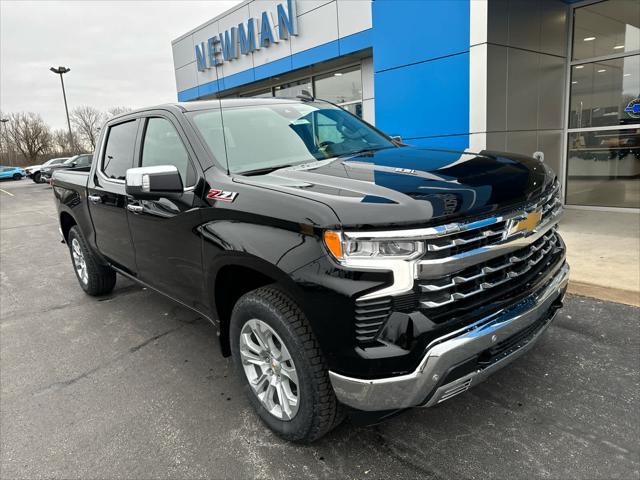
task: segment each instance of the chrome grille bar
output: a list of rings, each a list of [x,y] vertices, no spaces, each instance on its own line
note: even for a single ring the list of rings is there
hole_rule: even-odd
[[[486,230],[475,236],[467,239],[463,238],[455,238],[440,245],[431,241],[427,243],[427,251],[434,252],[450,249],[458,246],[462,246],[481,241],[491,237],[503,235],[504,229],[499,230]]]
[[[537,227],[537,231],[529,236],[517,236],[513,239],[509,238],[505,240],[485,245],[445,257],[432,259],[426,258],[419,261],[416,267],[416,276],[420,279],[435,279],[455,273],[477,264],[487,262],[492,259],[514,252],[530,245],[546,235],[549,231],[555,227],[559,218],[559,213],[547,216],[547,220]]]
[[[478,294],[513,280],[525,274],[542,261],[549,252],[557,245],[558,241],[554,228],[534,243],[528,247],[522,255],[514,255],[507,257],[502,264],[480,266],[478,272],[467,275],[457,275],[447,279],[442,284],[436,283],[420,283],[420,288],[423,293],[439,295],[439,298],[430,298],[420,301],[421,305],[426,308],[438,308]],[[467,291],[446,293],[446,291],[455,288],[463,288],[468,285],[471,289]],[[485,277],[501,272],[501,277],[495,279],[482,281]]]

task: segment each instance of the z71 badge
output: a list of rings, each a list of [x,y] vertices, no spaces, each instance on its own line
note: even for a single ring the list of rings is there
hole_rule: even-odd
[[[231,203],[235,200],[239,193],[235,192],[224,191],[217,189],[210,189],[207,195],[207,199],[218,200]]]

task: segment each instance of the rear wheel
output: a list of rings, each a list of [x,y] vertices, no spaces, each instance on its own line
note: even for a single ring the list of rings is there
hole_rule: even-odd
[[[111,267],[100,264],[96,256],[88,247],[78,227],[74,226],[69,230],[68,243],[76,276],[82,289],[88,294],[94,296],[104,295],[112,291],[116,282],[116,273]]]
[[[343,420],[343,411],[335,396],[329,379],[327,366],[314,335],[303,312],[287,294],[275,287],[263,287],[246,294],[239,299],[233,310],[230,328],[232,354],[236,368],[243,381],[250,402],[263,422],[280,436],[290,441],[311,442],[323,436]]]
[[[33,176],[32,178],[35,183],[41,183],[41,174],[40,172],[36,172]]]

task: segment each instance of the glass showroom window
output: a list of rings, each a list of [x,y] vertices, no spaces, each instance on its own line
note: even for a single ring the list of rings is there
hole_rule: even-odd
[[[310,95],[313,92],[311,78],[305,79],[280,85],[275,87],[274,92],[276,97],[288,97],[293,98],[303,94],[303,91],[307,91]]]
[[[640,2],[621,0],[607,0],[574,9],[571,73],[570,78],[566,203],[576,205],[640,208],[640,6]]]
[[[273,97],[273,93],[271,88],[267,88],[269,89],[264,89],[262,90],[249,93],[242,95],[243,97],[260,98],[269,98]]]
[[[341,106],[357,116],[362,117],[362,78],[360,66],[356,66],[327,74],[319,75],[314,78],[315,94],[316,98],[330,101]]]

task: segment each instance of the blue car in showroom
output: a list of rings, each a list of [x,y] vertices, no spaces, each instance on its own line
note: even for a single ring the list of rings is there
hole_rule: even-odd
[[[2,166],[0,169],[0,179],[7,179],[20,180],[26,176],[25,170],[19,167]]]

